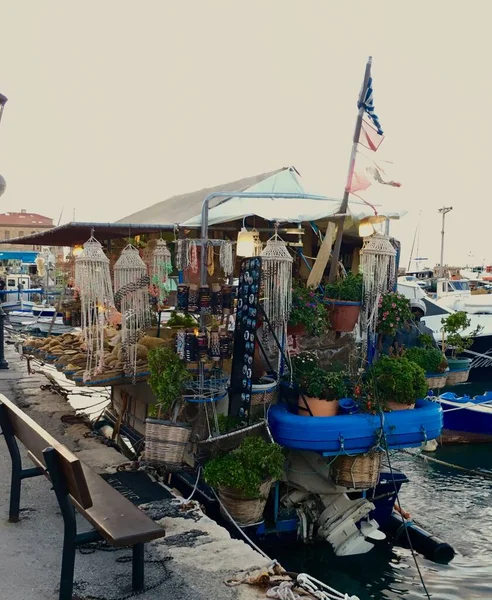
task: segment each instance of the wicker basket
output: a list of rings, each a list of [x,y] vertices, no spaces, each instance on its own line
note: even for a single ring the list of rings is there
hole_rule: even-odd
[[[263,513],[265,506],[273,481],[268,479],[260,487],[261,498],[257,499],[246,498],[236,488],[219,487],[219,496],[220,500],[230,515],[239,526],[247,526],[257,524],[263,521]],[[221,505],[221,512],[224,517],[228,517]]]
[[[260,384],[252,384],[251,401],[251,406],[273,404],[276,399],[276,394],[278,385],[276,380],[270,377],[263,377]]]
[[[430,374],[426,374],[426,380],[428,389],[440,389],[446,386],[447,378],[447,373],[442,373],[434,374],[428,373]]]
[[[353,456],[344,455],[338,456],[333,463],[331,468],[331,472],[334,483],[337,485],[352,489],[367,489],[375,487],[379,481],[382,453],[376,451]]]
[[[176,466],[183,463],[184,453],[189,441],[191,434],[191,428],[186,424],[148,418],[146,421],[145,446],[144,460],[155,464],[159,464],[171,466]]]
[[[447,373],[446,384],[448,386],[454,385],[468,381],[470,369],[463,369],[459,370],[452,370]]]

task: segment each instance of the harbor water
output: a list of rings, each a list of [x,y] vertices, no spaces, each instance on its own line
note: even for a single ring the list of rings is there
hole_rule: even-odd
[[[418,563],[425,583],[432,600],[492,600],[492,481],[409,456],[399,452],[392,452],[392,466],[403,470],[411,481],[402,487],[400,498],[403,509],[410,512],[413,520],[436,536],[451,544],[458,553],[448,565],[436,564],[417,555]],[[302,546],[276,551],[275,556],[288,570],[307,572],[339,590],[356,595],[362,600],[396,600],[402,598],[406,600],[420,600],[426,598],[415,563],[409,550],[381,544],[363,556],[338,558],[324,545]],[[462,445],[442,447],[430,455],[441,460],[469,468],[486,470],[492,474],[492,445]]]

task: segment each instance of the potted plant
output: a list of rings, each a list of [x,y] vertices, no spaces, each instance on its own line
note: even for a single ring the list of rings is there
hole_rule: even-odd
[[[297,282],[295,282],[292,289],[292,305],[288,325],[288,333],[291,335],[300,335],[307,333],[312,336],[319,336],[327,332],[329,328],[329,316],[325,308],[320,294],[308,288]]]
[[[319,367],[317,358],[313,353],[303,352],[292,358],[293,382],[299,388],[299,395],[298,406],[300,415],[309,416],[335,416],[338,411],[338,401],[346,395],[345,374],[342,370],[327,371]]]
[[[446,351],[446,345],[450,355],[448,358],[449,371],[447,379],[447,385],[454,385],[460,383],[467,382],[471,365],[471,359],[461,357],[464,351],[472,346],[473,342],[473,338],[481,332],[483,327],[479,326],[467,335],[464,335],[464,331],[470,327],[471,321],[467,314],[463,311],[458,311],[449,315],[441,320],[443,336],[443,350]]]
[[[224,506],[232,518],[240,525],[244,526],[255,524],[262,521],[265,504],[273,482],[281,478],[283,473],[284,458],[282,449],[279,445],[268,442],[259,437],[249,437],[244,439],[239,447],[231,452],[211,460],[205,465],[204,474],[206,482],[218,489],[222,513]]]
[[[404,355],[407,359],[421,367],[425,373],[428,389],[440,389],[446,385],[448,363],[441,351],[436,348],[423,346],[410,348],[405,351]]]
[[[342,332],[351,332],[354,328],[359,317],[363,296],[363,281],[361,272],[357,274],[349,273],[343,278],[339,279],[334,283],[325,285],[324,296],[324,300],[329,312],[332,330]]]
[[[149,351],[148,356],[149,369],[150,373],[149,383],[158,401],[149,407],[146,423],[145,446],[145,458],[150,462],[171,465],[177,465],[182,463],[185,449],[191,434],[191,429],[186,423],[177,423],[177,417],[189,375],[185,364],[172,349],[163,346],[159,346]]]
[[[423,398],[427,395],[428,389],[424,369],[418,365],[404,357],[395,357],[383,356],[377,360],[371,368],[370,374],[379,399],[385,407],[394,410],[401,410],[414,408],[416,399]]]

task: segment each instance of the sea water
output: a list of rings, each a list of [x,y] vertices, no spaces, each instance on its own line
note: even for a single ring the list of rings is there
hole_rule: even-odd
[[[402,508],[410,513],[413,520],[426,530],[452,545],[457,554],[448,565],[438,565],[417,554],[416,558],[424,581],[432,600],[459,600],[492,599],[492,481],[419,459],[396,451],[391,453],[393,467],[400,469],[408,476],[410,482],[402,486],[400,497]],[[298,572],[305,572],[327,583],[341,592],[357,595],[360,599],[417,600],[427,598],[410,550],[379,543],[369,554],[353,557],[336,557],[326,544],[294,546],[284,550],[269,549],[269,554],[278,559],[286,569]],[[429,456],[469,468],[486,470],[492,474],[492,445],[443,446]]]

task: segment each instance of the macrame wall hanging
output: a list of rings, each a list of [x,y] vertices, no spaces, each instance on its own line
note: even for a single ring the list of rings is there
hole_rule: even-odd
[[[84,381],[90,380],[94,374],[101,373],[104,368],[104,329],[109,319],[111,312],[115,312],[110,272],[110,261],[105,255],[101,244],[92,236],[84,245],[83,251],[75,260],[75,285],[79,292],[81,307],[81,325],[84,344],[87,350],[87,358],[86,369],[83,377]]]
[[[381,296],[392,289],[396,275],[396,251],[387,236],[378,233],[364,239],[363,246],[360,252],[361,260],[360,264],[363,275],[364,301],[363,310],[361,316],[361,331],[364,342],[363,353],[363,359],[367,359],[368,339],[375,334],[378,318],[378,304]]]
[[[122,347],[125,359],[125,370],[135,375],[137,371],[137,344],[140,337],[144,335],[145,328],[150,325],[149,279],[145,264],[141,258],[137,249],[129,244],[122,252],[114,267],[115,302],[122,315],[121,330]]]
[[[161,306],[167,299],[169,291],[169,276],[172,271],[171,253],[166,243],[163,239],[159,239],[156,244],[152,259],[152,269],[151,288],[152,292],[156,297],[158,302],[158,306]]]
[[[262,292],[264,299],[263,308],[278,341],[282,344],[290,313],[292,302],[292,273],[293,259],[288,251],[287,244],[276,234],[268,240],[265,247],[261,253],[262,261],[262,279],[263,283]],[[275,353],[275,343],[273,336],[267,335],[268,329],[265,323],[263,327],[265,341],[269,342],[271,350]]]
[[[233,246],[231,241],[225,240],[220,246],[219,258],[219,262],[225,276],[225,277],[229,277],[233,273],[234,267],[234,261]]]

